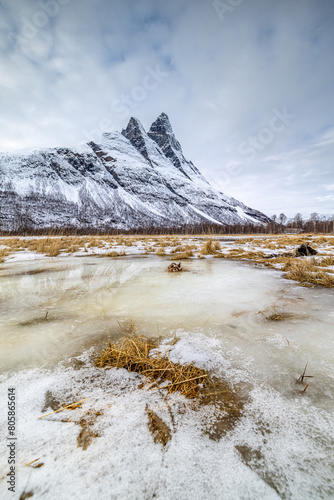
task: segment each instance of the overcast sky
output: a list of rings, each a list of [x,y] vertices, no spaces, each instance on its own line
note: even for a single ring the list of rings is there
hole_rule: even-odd
[[[38,0],[0,0],[0,131],[0,151],[13,151],[25,148],[73,145],[96,138],[105,131],[124,128],[132,115],[138,117],[146,129],[163,110],[169,115],[174,131],[185,153],[213,184],[228,194],[269,215],[282,212],[292,217],[296,212],[334,214],[334,1],[328,0]]]

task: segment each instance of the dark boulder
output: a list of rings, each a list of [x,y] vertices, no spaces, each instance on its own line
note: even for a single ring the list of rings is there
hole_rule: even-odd
[[[315,254],[319,253],[309,245],[309,243],[304,244],[304,242],[296,251],[296,257],[317,255]]]

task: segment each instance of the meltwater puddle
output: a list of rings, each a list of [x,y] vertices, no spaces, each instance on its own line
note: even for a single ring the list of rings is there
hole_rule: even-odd
[[[255,268],[249,264],[218,259],[190,260],[183,263],[185,273],[166,273],[168,261],[154,257],[116,259],[93,257],[82,258],[68,257],[8,264],[2,268],[0,276],[0,363],[2,371],[17,370],[28,367],[52,367],[59,361],[78,354],[98,341],[105,342],[108,334],[111,338],[119,336],[132,319],[140,334],[165,337],[178,330],[200,332],[220,339],[224,348],[236,362],[251,363],[254,369],[279,382],[281,376],[286,377],[287,363],[293,364],[297,373],[309,361],[309,370],[322,369],[322,377],[330,377],[328,368],[333,361],[334,347],[334,291],[317,288],[309,289],[294,285],[274,306],[288,317],[281,321],[269,321],[265,318],[271,313],[258,314],[276,301],[294,283],[283,279],[278,272]]]

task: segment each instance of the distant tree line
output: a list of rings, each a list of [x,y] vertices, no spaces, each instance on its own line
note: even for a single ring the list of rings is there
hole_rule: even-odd
[[[163,227],[145,226],[138,228],[126,229],[111,227],[98,228],[88,225],[84,227],[59,227],[53,226],[42,228],[30,227],[26,218],[23,221],[22,227],[11,230],[0,230],[0,235],[66,235],[72,236],[87,235],[118,235],[122,234],[137,235],[148,235],[187,234],[191,235],[200,234],[224,235],[247,234],[279,234],[300,232],[311,233],[334,233],[334,217],[323,220],[311,218],[305,221],[298,218],[285,224],[274,218],[268,223],[263,225],[250,223],[240,223],[232,225],[207,224]]]
[[[127,220],[127,214],[123,214],[118,220],[113,220],[112,215],[105,212],[85,198],[85,193],[80,194],[82,203],[79,209],[77,204],[68,202],[61,198],[52,200],[45,196],[45,203],[41,203],[41,199],[32,192],[24,197],[19,196],[6,185],[6,190],[0,190],[0,235],[99,235],[108,234],[112,235],[131,234],[165,235],[170,234],[220,234],[225,235],[232,234],[280,234],[292,232],[323,233],[334,233],[334,215],[327,218],[320,217],[318,213],[312,213],[309,219],[304,220],[301,214],[297,213],[293,219],[288,219],[284,213],[271,216],[269,222],[265,224],[258,224],[247,221],[231,225],[227,224],[222,225],[209,223],[186,225],[161,226],[157,225],[143,225],[125,230],[120,220]],[[42,216],[43,207],[49,213],[53,213],[53,221],[57,221],[59,209],[61,214],[66,210],[70,224],[65,223],[61,224],[53,223],[43,227]],[[105,221],[102,225],[101,220]]]
[[[302,214],[298,212],[292,219],[288,219],[283,212],[279,216],[275,215],[271,216],[271,222],[266,226],[269,226],[269,232],[276,234],[288,232],[296,232],[319,233],[334,233],[334,215],[327,217],[322,217],[314,211],[307,220],[303,219]]]

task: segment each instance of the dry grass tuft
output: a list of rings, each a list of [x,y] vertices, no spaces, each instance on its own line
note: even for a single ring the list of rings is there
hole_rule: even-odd
[[[277,248],[284,248],[287,246],[293,246],[298,245],[298,246],[304,243],[311,243],[307,240],[309,240],[309,236],[305,235],[306,236],[282,236],[277,238]]]
[[[162,257],[166,256],[166,253],[163,247],[160,247],[156,252],[157,255]]]
[[[114,251],[104,254],[104,256],[109,257],[115,258],[119,256],[117,255],[119,255],[117,251]]]
[[[115,258],[117,257],[121,257],[126,256],[126,254],[124,250],[122,252],[112,251],[108,253],[104,254],[103,255],[103,256]]]
[[[283,313],[278,312],[276,306],[277,302],[279,302],[294,285],[291,285],[288,289],[284,291],[284,293],[277,298],[274,303],[270,305],[266,308],[263,310],[258,312],[258,314],[261,314],[265,316],[267,320],[273,321],[277,321],[282,320],[290,316]],[[268,316],[264,314],[268,311],[272,313]]]
[[[187,250],[185,251],[177,254],[173,253],[172,257],[168,260],[184,260],[188,259],[194,255],[192,250]]]
[[[183,252],[185,251],[185,247],[181,245],[177,245],[176,247],[171,250],[171,253],[178,253]]]
[[[236,249],[232,249],[227,253],[218,253],[214,256],[217,258],[235,259],[238,260],[242,259],[253,260],[257,261],[258,259],[262,259],[263,257],[263,253],[259,252],[251,251],[246,251],[242,249],[238,248],[234,248]]]
[[[122,368],[139,373],[146,376],[153,384],[156,387],[168,381],[168,385],[164,386],[168,393],[179,392],[187,398],[192,398],[200,396],[200,387],[209,377],[206,371],[196,367],[192,364],[184,365],[170,361],[167,352],[163,354],[157,351],[158,344],[152,339],[140,335],[131,337],[124,337],[114,344],[109,343],[107,348],[96,361],[98,367],[112,368],[110,367]]]
[[[213,255],[220,251],[221,249],[219,241],[213,241],[211,237],[210,239],[205,242],[202,248],[201,253],[203,255]]]
[[[334,277],[328,274],[320,269],[311,262],[307,260],[291,259],[284,265],[283,269],[286,273],[285,278],[294,280],[299,282],[305,286],[312,285],[319,285],[323,286],[327,288],[334,288]]]
[[[324,244],[328,243],[332,245],[334,245],[334,237],[328,236],[322,236],[315,238],[314,242],[317,244]]]
[[[322,260],[317,261],[317,265],[323,267],[334,266],[334,257],[332,256],[328,256],[321,259]]]
[[[266,319],[272,321],[280,321],[284,319],[284,316],[280,315],[282,314],[277,313],[273,313],[273,314],[267,317]]]
[[[6,257],[12,253],[8,248],[1,248],[0,251],[0,263],[3,263]]]
[[[206,370],[197,367],[191,363],[182,365],[171,361],[166,350],[163,354],[158,348],[158,343],[154,340],[141,335],[128,337],[124,336],[117,343],[111,344],[110,339],[108,346],[101,354],[96,361],[97,366],[103,368],[123,368],[145,375],[151,383],[149,389],[156,388],[167,390],[167,394],[177,392],[187,398],[196,398],[201,404],[211,404],[217,402],[224,405],[224,411],[236,418],[241,416],[241,406],[237,400],[236,395],[226,383],[212,379]]]

